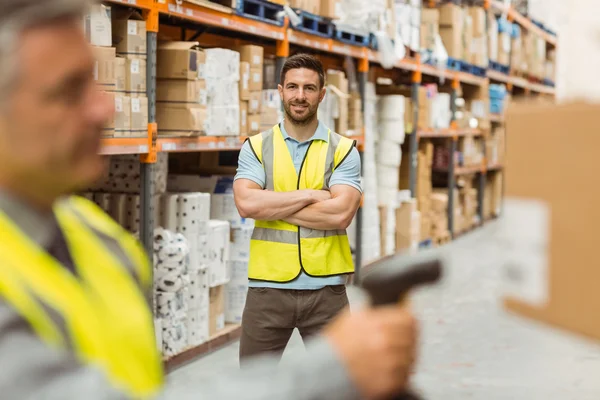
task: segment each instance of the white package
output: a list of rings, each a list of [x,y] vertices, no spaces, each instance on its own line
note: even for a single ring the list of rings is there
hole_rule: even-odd
[[[206,123],[206,134],[209,136],[240,136],[240,113],[239,102],[233,105],[209,107]]]
[[[377,167],[377,179],[379,187],[395,189],[397,193],[399,186],[399,174],[398,167],[394,166],[388,166],[379,164]]]
[[[250,252],[250,243],[253,232],[254,229],[252,225],[242,225],[231,230],[230,257],[231,260],[238,260],[245,261],[249,260]],[[232,275],[233,277],[233,270]]]
[[[239,103],[239,84],[235,81],[227,79],[212,79],[206,81],[207,91],[207,103],[208,107],[225,106],[231,105]]]
[[[376,159],[378,164],[386,166],[399,167],[401,163],[402,157],[401,145],[395,142],[383,140],[378,142]]]
[[[385,120],[380,122],[380,140],[384,140],[386,141],[393,142],[399,145],[403,144],[405,139],[405,128],[404,119],[400,120]]]
[[[248,284],[248,260],[229,260],[229,270],[231,275],[229,284],[233,285],[238,284]]]
[[[209,263],[210,287],[214,287],[225,284],[229,281],[230,275],[228,271],[229,252],[230,232],[230,225],[227,221],[211,220],[209,223],[209,235],[208,239],[209,243]]]
[[[240,72],[240,54],[237,52],[232,50],[220,48],[204,49],[206,58],[205,67],[205,79],[208,81],[215,78],[226,78],[235,81],[239,81]]]
[[[379,113],[380,119],[387,120],[385,119],[397,120],[404,119],[405,107],[406,100],[404,96],[400,95],[388,95],[384,96],[381,96],[379,104],[380,109]]]

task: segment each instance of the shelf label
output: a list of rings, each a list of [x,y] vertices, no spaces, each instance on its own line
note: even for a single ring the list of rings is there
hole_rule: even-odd
[[[187,15],[191,17],[195,16],[194,15],[194,11],[191,9],[186,9],[186,15]]]
[[[162,146],[162,150],[165,151],[174,151],[178,148],[177,147],[176,143],[163,143]]]
[[[208,144],[208,148],[215,149],[216,147],[216,143],[214,142],[209,142]]]
[[[127,3],[130,4],[134,5],[138,3],[137,2],[136,0],[127,0]]]
[[[251,26],[249,27],[250,31],[250,32],[255,33],[257,32],[257,28],[253,26]]]
[[[221,21],[224,26],[228,26],[230,21],[228,20],[230,19],[224,18],[223,17]]]

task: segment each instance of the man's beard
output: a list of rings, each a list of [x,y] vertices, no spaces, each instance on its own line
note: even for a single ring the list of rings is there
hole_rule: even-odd
[[[296,103],[284,103],[284,110],[286,115],[286,119],[295,125],[300,126],[305,126],[309,124],[314,121],[317,117],[318,106],[312,109],[308,103],[304,103],[300,104]],[[306,116],[300,119],[295,118],[292,113],[291,108],[294,105],[302,105],[302,106],[306,105],[308,109],[308,112]]]

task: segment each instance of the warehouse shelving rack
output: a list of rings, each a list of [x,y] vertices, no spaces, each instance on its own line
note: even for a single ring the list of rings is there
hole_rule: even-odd
[[[215,27],[249,37],[275,42],[277,68],[276,77],[290,53],[290,47],[294,46],[336,57],[349,57],[357,60],[359,92],[364,100],[370,67],[378,64],[378,54],[369,48],[345,44],[330,38],[325,38],[291,29],[287,18],[281,27],[237,15],[223,7],[215,7],[179,0],[104,0],[107,4],[134,8],[142,12],[147,26],[147,88],[149,124],[147,137],[137,138],[103,138],[101,155],[140,154],[142,184],[140,193],[141,199],[140,238],[148,253],[152,254],[152,245],[154,224],[151,198],[153,166],[159,152],[195,152],[240,150],[245,137],[158,137],[156,119],[156,73],[158,36],[161,17],[170,17],[171,24]],[[456,98],[457,90],[460,84],[482,86],[493,80],[524,88],[526,92],[553,94],[554,88],[528,82],[524,79],[488,71],[488,77],[481,77],[462,72],[441,69],[422,64],[418,53],[414,59],[406,59],[396,62],[395,69],[411,73],[412,98],[414,106],[414,121],[418,121],[418,88],[421,84],[423,76],[445,79],[452,82],[452,100]],[[440,131],[418,131],[415,123],[408,137],[410,168],[410,190],[414,196],[416,187],[417,152],[419,138],[450,138],[450,149],[454,155],[458,138],[465,135],[482,135],[478,130],[458,130],[454,122],[450,130]],[[214,338],[208,343],[174,358],[166,364],[171,367],[238,337],[240,329],[227,329],[225,341],[222,337]],[[465,173],[480,173],[480,197],[484,194],[482,188],[487,170],[501,170],[501,165],[488,166],[484,162],[480,168],[456,168],[451,162],[448,171],[450,204],[456,176]],[[539,33],[552,45],[556,44],[556,39],[510,8],[507,14],[525,28]],[[362,266],[360,234],[357,234],[356,265]],[[505,10],[500,2],[486,0],[486,7]],[[451,228],[453,223],[453,205],[449,205],[448,219]],[[362,211],[358,210],[357,227],[359,233],[362,225]],[[356,268],[355,282],[360,283],[360,268]],[[364,137],[356,137],[361,151]],[[480,198],[479,211],[482,216],[482,198]]]

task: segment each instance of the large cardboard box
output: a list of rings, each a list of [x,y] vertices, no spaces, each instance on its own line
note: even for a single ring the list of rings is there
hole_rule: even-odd
[[[225,328],[225,285],[209,288],[209,335],[212,337]]]
[[[506,196],[503,217],[502,239],[511,256],[504,274],[508,298],[505,303],[509,310],[600,340],[600,293],[598,286],[600,271],[598,256],[598,227],[600,223],[600,208],[598,204],[600,186],[594,183],[598,181],[597,154],[600,143],[600,136],[593,134],[594,127],[600,126],[600,115],[597,104],[522,104],[509,108],[507,115],[507,139]],[[569,146],[565,146],[564,133],[569,131]]]
[[[130,99],[131,111],[131,136],[138,137],[144,137],[148,135],[148,101],[147,97],[136,97]]]
[[[146,66],[146,60],[140,59],[126,59],[126,91],[131,97],[146,96],[146,89],[147,85],[146,80],[147,75]]]
[[[482,37],[486,35],[486,13],[483,7],[469,7],[468,12],[472,19],[473,23],[473,35],[476,37]]]
[[[250,73],[249,86],[249,90],[252,91],[262,91],[263,87],[263,71],[262,67],[260,68],[251,68]]]
[[[346,78],[344,72],[335,70],[328,70],[326,78],[327,84],[334,86],[339,89],[342,93],[348,94],[349,90],[348,80]]]
[[[131,98],[128,96],[121,93],[116,93],[115,96],[115,137],[126,137],[131,136]]]
[[[261,107],[262,91],[255,91],[250,93],[250,97],[249,101],[248,112],[251,115],[257,114],[261,112]]]
[[[447,4],[439,8],[439,25],[449,27],[461,27],[464,22],[464,10],[459,6],[452,4]]]
[[[256,114],[254,115],[249,115],[248,118],[248,135],[251,136],[260,133],[262,130],[262,118],[261,114]],[[265,123],[265,125],[269,125],[269,129],[273,127],[273,126],[274,125]]]
[[[111,11],[111,7],[101,4],[93,4],[90,8],[88,13],[84,19],[84,28],[87,40],[89,41],[91,45],[95,46],[112,47]]]
[[[263,69],[264,48],[262,46],[252,45],[244,45],[234,49],[240,53],[240,61],[250,63],[250,68],[259,69]]]
[[[146,23],[141,15],[135,12],[127,12],[123,13],[113,13],[112,28],[112,44],[116,48],[117,54],[122,55],[128,58],[139,58],[146,59],[147,55],[147,36]]]
[[[197,136],[206,133],[207,127],[207,109],[199,106],[173,107],[167,104],[158,104],[156,117],[159,135],[184,136]]]
[[[453,27],[440,26],[440,30],[439,33],[440,35],[449,57],[459,60],[463,58],[464,54],[463,30],[459,27]]]
[[[421,215],[417,208],[417,203],[416,199],[412,199],[409,201],[405,201],[401,203],[399,208],[396,209],[396,250],[411,249],[416,250],[418,247],[420,239]]]
[[[239,92],[239,96],[240,100],[246,100],[244,101],[250,100],[250,74],[251,72],[250,63],[246,62],[240,62],[240,69]]]
[[[179,104],[185,107],[188,104],[197,104],[195,105],[206,107],[207,103],[207,97],[206,82],[203,80],[193,80],[159,79],[157,82],[156,96],[159,103],[164,102],[169,102],[172,106]]]
[[[107,123],[104,126],[102,130],[102,135],[108,137],[113,137],[115,133],[115,116],[114,113]],[[107,101],[112,102],[116,101],[115,100],[115,93],[113,92],[102,92],[103,95],[107,97]]]
[[[498,39],[499,43],[498,50],[498,63],[505,65],[509,65],[510,63],[511,43],[512,41],[510,36],[507,32],[499,33]]]
[[[205,63],[205,54],[199,47],[199,42],[168,41],[160,43],[158,47],[157,60],[157,78],[178,79],[188,79],[192,80],[199,79],[203,79],[202,75],[203,71],[202,67]]]
[[[116,85],[115,90],[117,92],[122,92],[124,93],[127,89],[127,60],[122,57],[116,57],[114,63],[114,69],[115,81]]]
[[[244,136],[248,135],[248,102],[246,101],[240,101],[240,135]]]
[[[94,79],[102,90],[114,91],[116,87],[115,71],[116,53],[114,48],[106,47],[93,46],[92,49],[95,59],[94,72]]]

